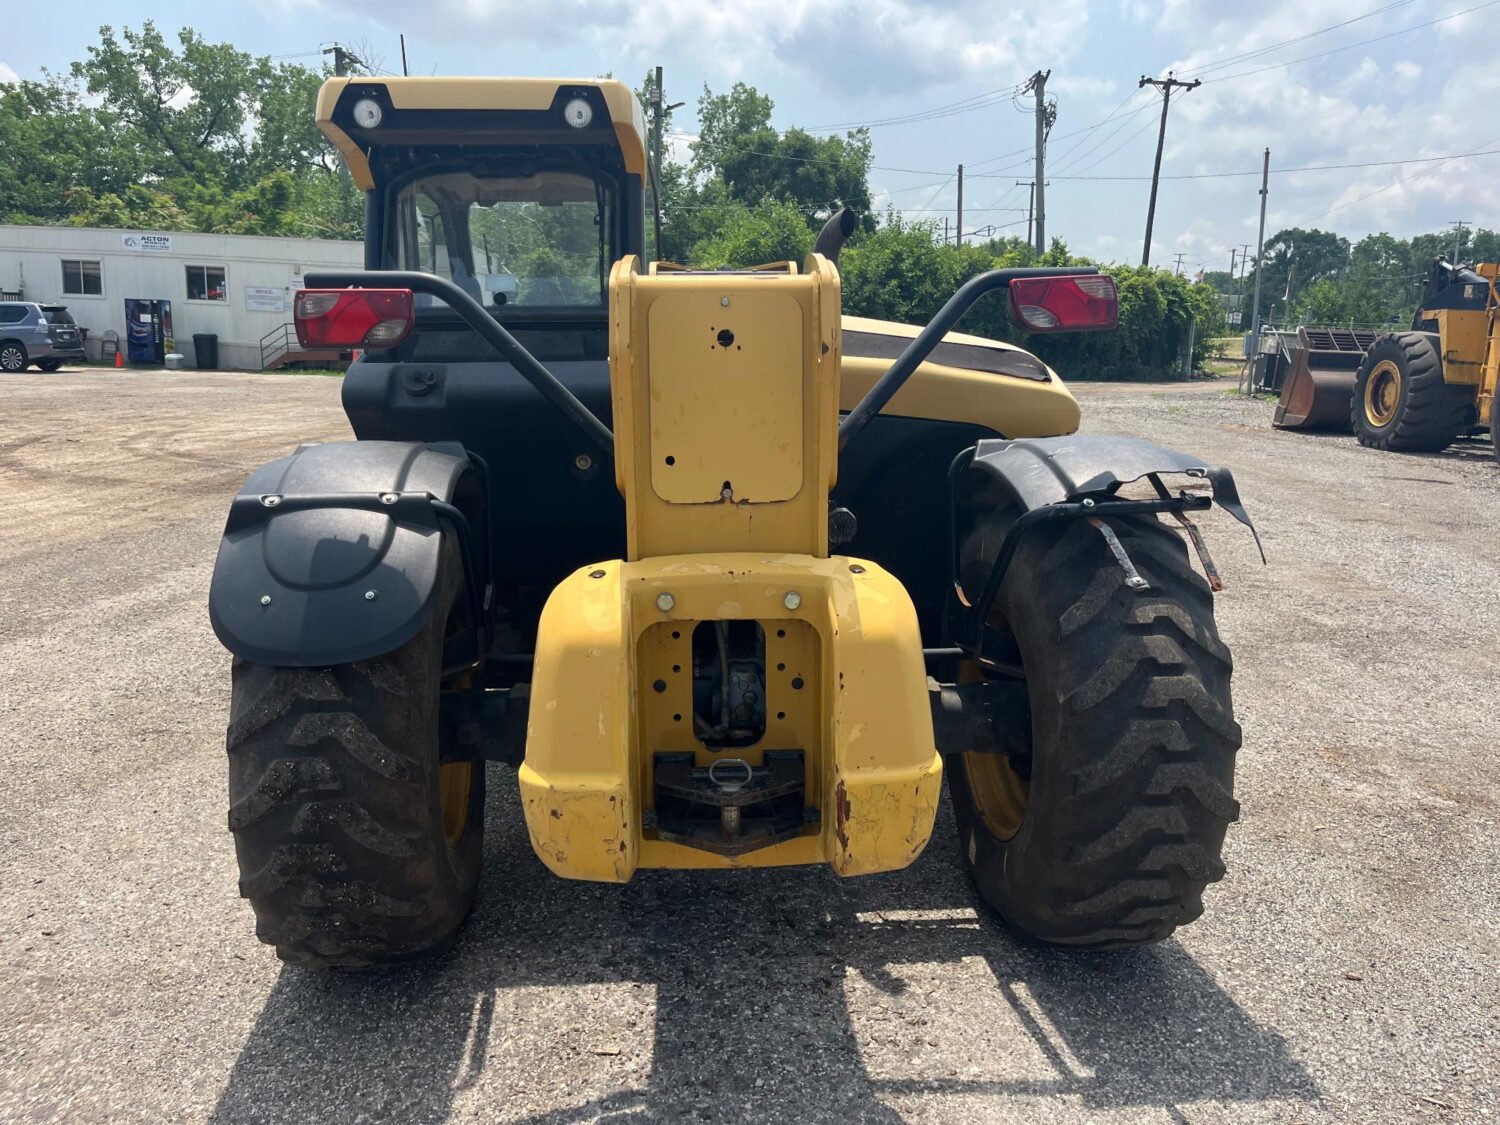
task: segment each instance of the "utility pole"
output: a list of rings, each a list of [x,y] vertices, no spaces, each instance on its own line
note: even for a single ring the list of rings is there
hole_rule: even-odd
[[[322,50],[323,55],[333,55],[335,73],[336,77],[344,77],[348,75],[350,64],[362,67],[366,65],[352,52],[335,42],[333,45]]]
[[[1138,89],[1150,84],[1162,92],[1163,101],[1148,210],[1142,265],[1149,265],[1151,244],[1165,134],[1172,90],[1178,88],[1189,91],[1198,87],[1202,81],[1183,82],[1175,79],[1170,71],[1166,79],[1154,79],[1144,76],[1139,80]]]
[[[957,168],[957,209],[955,229],[955,246],[961,247],[963,243],[963,206],[964,184],[964,166],[960,163]]]
[[[1244,281],[1248,271],[1248,256],[1249,244],[1240,244],[1240,277],[1237,289],[1241,297],[1241,306],[1243,305]],[[1238,314],[1241,328],[1244,322],[1243,308],[1241,307]]]
[[[409,76],[409,71],[408,66],[404,33],[399,35],[403,72],[402,70],[403,77]]]
[[[651,164],[649,173],[655,240],[655,256],[659,259],[661,255],[662,203],[661,198],[666,116],[672,110],[680,107],[686,103],[666,104],[663,87],[663,66],[656,66],[654,72],[654,77],[649,94],[650,122]]]
[[[1031,76],[1021,93],[1033,93],[1035,100],[1035,136],[1034,181],[1035,249],[1038,256],[1046,252],[1045,221],[1045,143],[1056,113],[1055,106],[1050,106],[1045,100],[1045,88],[1051,72],[1038,70]]]
[[[1184,252],[1178,252],[1175,254],[1176,262],[1174,271],[1175,275],[1180,276],[1182,263],[1184,256]]]
[[[652,159],[653,163],[653,177],[659,182],[662,159],[663,137],[663,67],[657,66],[654,73],[654,80],[650,94]]]
[[[1259,226],[1256,262],[1257,262],[1251,323],[1252,339],[1252,348],[1258,348],[1260,323],[1259,319],[1262,275],[1263,271],[1261,267],[1263,251],[1266,211],[1268,194],[1269,160],[1269,148],[1264,149]]]
[[[1454,220],[1449,223],[1455,227],[1454,254],[1451,260],[1453,264],[1458,265],[1460,258],[1463,230],[1464,226],[1473,224],[1468,220]]]
[[[944,233],[943,244],[946,246],[949,242],[951,237],[950,228],[950,223],[949,219],[945,214],[944,219]]]
[[[1036,181],[1015,181],[1015,186],[1028,186],[1030,190],[1028,202],[1027,241],[1028,245],[1034,245],[1033,229],[1036,188]]]

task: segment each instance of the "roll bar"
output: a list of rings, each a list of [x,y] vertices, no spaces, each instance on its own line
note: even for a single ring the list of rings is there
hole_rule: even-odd
[[[839,427],[839,448],[841,452],[885,406],[966,312],[983,296],[994,290],[1006,288],[1015,280],[1039,277],[1097,275],[1100,271],[1094,267],[1034,267],[997,269],[975,276],[959,288],[930,322],[913,340],[858,404],[844,417]]]
[[[510,361],[540,394],[570,418],[607,454],[613,456],[614,440],[612,432],[474,298],[450,280],[420,271],[369,270],[316,272],[305,277],[308,288],[375,288],[408,289],[438,298],[448,305],[477,333]],[[1097,267],[1032,267],[1000,269],[978,275],[961,286],[839,425],[838,438],[841,452],[880,412],[967,311],[984,295],[1024,278],[1099,274]]]

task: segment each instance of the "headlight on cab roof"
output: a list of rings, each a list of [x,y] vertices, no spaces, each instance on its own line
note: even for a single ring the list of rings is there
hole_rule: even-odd
[[[378,127],[381,123],[383,116],[382,108],[378,102],[369,98],[362,98],[354,103],[352,110],[353,119],[360,128],[371,129]]]

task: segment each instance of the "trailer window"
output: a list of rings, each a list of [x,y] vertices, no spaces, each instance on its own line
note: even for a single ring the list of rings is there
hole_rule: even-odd
[[[394,236],[387,240],[387,257],[395,268],[422,270],[451,280],[492,308],[604,307],[608,273],[614,257],[615,201],[611,185],[580,173],[548,171],[522,177],[478,177],[464,171],[419,178],[401,188],[393,210]]]
[[[63,259],[62,264],[63,287],[62,292],[67,295],[102,296],[102,280],[101,263],[97,260],[73,260]]]

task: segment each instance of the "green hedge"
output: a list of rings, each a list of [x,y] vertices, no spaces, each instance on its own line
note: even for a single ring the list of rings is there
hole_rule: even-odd
[[[963,319],[959,330],[1012,342],[1032,350],[1067,379],[1146,380],[1181,378],[1190,323],[1195,317],[1194,368],[1209,355],[1211,338],[1225,334],[1224,318],[1213,289],[1168,272],[1135,266],[1100,264],[1117,281],[1121,324],[1116,332],[1032,336],[1018,329],[1010,320],[1007,301],[1000,294],[983,300]],[[1059,241],[1041,258],[1018,240],[959,248],[935,243],[929,226],[905,224],[896,219],[847,247],[840,260],[846,313],[918,324],[927,322],[964,281],[988,269],[1030,265],[1098,265],[1069,253]]]

